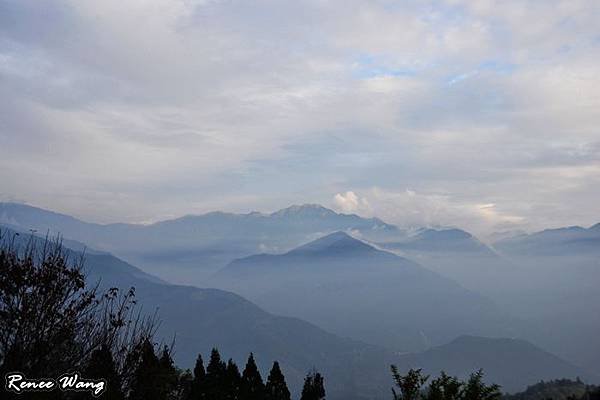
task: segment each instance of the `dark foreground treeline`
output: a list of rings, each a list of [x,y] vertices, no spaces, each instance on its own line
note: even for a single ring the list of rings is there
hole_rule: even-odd
[[[578,378],[577,380],[563,379],[552,380],[546,382],[542,381],[530,386],[523,392],[503,396],[503,400],[546,400],[550,399],[555,400],[600,400],[600,387],[592,385],[587,385]]]
[[[59,240],[40,240],[32,236],[28,240],[17,236],[5,237],[0,231],[0,378],[17,372],[28,378],[57,378],[63,374],[77,372],[86,379],[103,379],[107,383],[98,397],[113,400],[291,400],[291,395],[278,362],[274,362],[267,378],[264,382],[251,353],[242,372],[233,360],[224,361],[217,350],[213,349],[206,367],[200,354],[193,371],[183,371],[175,366],[172,357],[173,344],[167,345],[156,340],[157,315],[143,316],[137,306],[133,288],[124,293],[115,288],[101,291],[98,285],[90,287],[83,272],[83,257],[69,258],[70,253],[63,249]],[[485,385],[481,370],[464,382],[443,373],[431,381],[418,370],[411,370],[404,376],[392,365],[392,376],[396,387],[392,393],[394,400],[498,400],[501,396],[498,385]],[[92,390],[76,391],[17,392],[9,389],[6,378],[0,398],[33,399],[73,399],[92,398]],[[306,377],[299,400],[323,400],[326,394],[323,376],[313,369]]]
[[[5,380],[1,398],[69,399],[90,397],[92,391],[63,391],[56,389],[44,392],[23,391],[19,394],[8,383],[7,374],[19,373],[26,379],[50,378],[56,380],[64,373],[79,373],[81,378],[107,381],[99,397],[114,400],[290,400],[290,394],[278,362],[274,363],[266,382],[262,378],[251,353],[242,374],[231,358],[226,364],[222,359],[215,348],[205,369],[200,354],[193,371],[182,371],[174,365],[171,355],[172,347],[156,341],[157,316],[143,316],[136,305],[134,288],[122,294],[116,287],[103,291],[97,286],[91,287],[87,284],[83,270],[83,257],[69,259],[70,253],[62,248],[60,241],[40,240],[32,237],[24,241],[20,236],[4,237],[0,234],[0,376]],[[306,374],[301,400],[319,400],[325,397],[323,378],[316,370]]]
[[[5,382],[1,398],[64,399],[91,397],[93,391],[64,391],[56,389],[44,392],[22,391],[18,393],[8,383],[8,374],[20,373],[26,379],[50,378],[56,380],[63,374],[76,372],[85,379],[106,380],[100,398],[114,400],[290,400],[291,396],[278,362],[274,363],[265,383],[251,353],[242,374],[231,358],[227,363],[222,361],[218,351],[213,349],[206,370],[200,354],[193,371],[182,371],[174,365],[171,355],[173,346],[158,342],[155,338],[157,323],[156,315],[144,316],[136,306],[134,288],[124,293],[115,288],[101,291],[98,285],[90,287],[83,272],[83,256],[69,259],[73,255],[63,248],[59,240],[41,240],[32,236],[26,240],[16,235],[8,237],[0,234],[0,375]],[[324,379],[317,371],[311,371],[306,376],[300,400],[319,400],[325,398]]]

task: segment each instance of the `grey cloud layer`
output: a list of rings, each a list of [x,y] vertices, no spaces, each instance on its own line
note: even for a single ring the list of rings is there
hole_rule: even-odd
[[[350,191],[358,198],[354,211],[381,216],[399,224],[455,224],[480,232],[598,222],[596,199],[600,197],[600,96],[600,49],[599,6],[597,1],[351,1],[150,1],[138,2],[20,1],[0,0],[0,179],[3,198],[15,198],[98,221],[141,221],[215,209],[267,210],[299,202],[317,202],[342,207],[338,200]]]

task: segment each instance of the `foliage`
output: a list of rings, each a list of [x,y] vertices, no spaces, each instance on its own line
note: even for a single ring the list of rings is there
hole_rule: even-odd
[[[285,378],[280,368],[279,363],[275,361],[269,374],[265,388],[265,400],[290,400],[290,393],[286,383]]]
[[[105,344],[99,349],[95,350],[92,354],[83,373],[86,378],[101,379],[105,379],[107,382],[107,387],[106,391],[103,395],[103,400],[124,400],[125,398],[122,389],[122,383],[111,351]]]
[[[129,392],[133,374],[139,364],[142,344],[152,338],[155,333],[157,324],[156,316],[144,317],[136,309],[135,292],[133,288],[124,293],[115,287],[101,292],[97,285],[90,287],[85,278],[83,255],[76,257],[62,246],[60,238],[43,240],[33,236],[26,240],[18,234],[8,237],[0,231],[0,375],[15,370],[31,377],[55,377],[73,370],[88,371],[92,374],[106,374],[104,378],[111,381],[111,392],[116,398]]]
[[[423,374],[421,369],[411,369],[403,376],[395,365],[391,365],[392,374],[395,384],[399,390],[392,389],[394,400],[498,400],[501,396],[500,388],[497,384],[486,385],[483,381],[483,372],[480,370],[470,375],[469,379],[465,382],[461,381],[456,377],[451,377],[442,371],[439,377],[431,381],[427,388],[424,387],[425,383],[429,380],[429,376]]]
[[[240,390],[240,400],[263,400],[265,393],[265,387],[252,353],[250,353],[248,360],[242,375]]]
[[[324,380],[322,375],[314,370],[308,374],[305,379],[301,395],[301,400],[321,400],[325,398]]]
[[[428,400],[458,400],[461,393],[464,383],[459,381],[457,377],[451,377],[442,371],[439,377],[431,381],[427,392],[423,399]]]
[[[428,380],[429,376],[424,376],[421,369],[410,369],[406,375],[400,374],[396,366],[392,365],[391,367],[392,375],[396,385],[399,389],[401,393],[397,393],[394,388],[392,389],[394,400],[417,400],[421,393],[421,386]]]
[[[578,378],[576,380],[566,379],[560,379],[548,381],[542,381],[528,387],[525,391],[513,394],[503,396],[503,400],[549,400],[547,399],[558,400],[591,399],[595,396],[600,400],[600,388],[593,386],[587,385]]]

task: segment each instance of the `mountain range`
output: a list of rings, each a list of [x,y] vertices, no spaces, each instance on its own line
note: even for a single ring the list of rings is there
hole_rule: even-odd
[[[449,343],[419,353],[400,356],[400,365],[422,368],[424,373],[436,376],[441,369],[453,376],[465,379],[475,370],[482,369],[486,375],[486,381],[499,383],[502,387],[503,391],[512,392],[519,390],[525,381],[536,382],[547,380],[547,376],[573,376],[574,371],[572,365],[549,353],[542,351],[537,347],[526,341],[517,339],[476,337],[464,335],[457,338]],[[588,382],[594,378],[581,369],[577,369],[576,376]]]
[[[0,224],[24,231],[33,229],[40,233],[61,233],[65,239],[82,242],[99,253],[111,253],[165,282],[206,287],[232,264],[285,259],[296,249],[298,254],[302,245],[338,231],[347,232],[362,243],[352,242],[363,258],[365,246],[395,253],[394,263],[422,266],[432,272],[438,282],[444,278],[462,299],[474,296],[485,309],[476,311],[472,326],[467,323],[460,331],[452,324],[448,324],[448,334],[436,333],[434,324],[430,323],[424,335],[404,332],[391,341],[378,338],[369,327],[345,331],[334,326],[343,324],[337,320],[324,322],[328,329],[344,335],[357,337],[398,350],[417,351],[425,344],[436,345],[452,339],[452,334],[487,334],[481,327],[503,321],[497,335],[518,335],[596,374],[600,374],[600,292],[596,289],[600,278],[599,240],[600,223],[589,228],[573,227],[515,236],[487,245],[469,233],[456,228],[403,230],[378,219],[337,213],[317,205],[292,206],[270,214],[257,213],[239,214],[216,212],[154,223],[149,225],[88,223],[69,216],[21,204],[0,203]],[[311,319],[310,308],[294,310],[295,304],[270,304],[269,297],[277,292],[270,291],[262,298],[251,298],[271,312],[294,311],[313,322],[322,321],[324,317]],[[329,288],[349,297],[363,289],[349,278],[345,287],[331,284]],[[352,303],[365,309],[373,309],[375,297],[352,298]],[[393,337],[398,321],[380,327],[388,339]],[[380,277],[374,275],[362,292],[373,292]],[[395,301],[380,305],[382,310],[409,306]],[[482,325],[481,315],[489,316],[492,309],[492,319],[497,322]],[[365,274],[369,264],[360,263],[355,274]],[[435,312],[436,307],[426,302],[422,312]],[[328,287],[322,285],[314,289],[327,296]],[[314,267],[308,265],[309,275],[319,276]],[[328,273],[336,267],[333,263],[321,269]],[[451,310],[450,315],[460,317],[461,311]],[[414,291],[427,292],[419,287],[409,287]],[[391,298],[392,288],[383,290]],[[424,276],[422,268],[418,268],[420,279]],[[411,321],[418,321],[419,316],[411,316]],[[77,248],[83,248],[83,244],[72,243]],[[348,258],[352,249],[344,249]],[[448,304],[463,304],[454,300]],[[407,299],[401,292],[397,297]],[[303,254],[305,258],[318,256]]]
[[[600,222],[588,228],[577,226],[553,229],[549,229],[529,234],[518,235],[514,237],[507,238],[494,243],[494,247],[507,254],[513,255],[540,256],[561,256],[566,254],[595,255],[600,255]]]
[[[250,299],[265,309],[279,314],[295,316],[312,322],[332,332],[402,351],[421,349],[446,342],[461,334],[504,335],[514,334],[510,319],[489,300],[409,260],[376,248],[343,232],[335,232],[282,254],[260,254],[236,260],[215,274],[207,283],[212,286],[234,291]]]
[[[92,284],[100,282],[102,287],[136,288],[136,300],[147,313],[158,312],[160,319],[159,336],[169,340],[175,336],[175,359],[178,365],[185,368],[191,368],[197,354],[208,355],[212,347],[218,347],[224,358],[232,358],[241,364],[252,350],[264,377],[273,360],[279,360],[291,390],[297,394],[306,371],[316,366],[326,377],[328,398],[334,400],[388,399],[392,383],[389,373],[389,365],[393,363],[403,371],[416,366],[435,373],[442,369],[462,377],[482,367],[486,369],[486,379],[503,385],[505,391],[517,391],[538,380],[577,376],[594,381],[596,377],[524,341],[508,339],[494,339],[471,336],[463,336],[446,344],[421,352],[398,354],[382,348],[334,335],[300,319],[274,315],[238,295],[227,291],[169,284],[109,254],[86,249],[85,266],[88,281]],[[14,231],[3,226],[3,235],[14,235]],[[301,248],[301,252],[319,250],[312,246]],[[29,240],[26,232],[20,232],[21,240]],[[81,243],[75,242],[63,242],[77,247],[76,254]]]
[[[277,252],[288,250],[301,243],[338,230],[352,231],[373,239],[395,237],[402,234],[399,229],[376,218],[364,218],[351,214],[340,214],[319,205],[292,206],[269,214],[255,212],[240,214],[213,212],[201,215],[190,215],[147,225],[118,223],[105,225],[84,222],[69,216],[17,203],[0,203],[0,223],[24,230],[34,229],[39,232],[61,233],[65,237],[79,240],[99,250],[108,251],[136,264],[143,265],[145,269],[172,282],[202,284],[203,280],[234,259],[266,251]]]

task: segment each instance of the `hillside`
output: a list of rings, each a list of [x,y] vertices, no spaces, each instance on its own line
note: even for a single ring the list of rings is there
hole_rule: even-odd
[[[93,251],[86,253],[85,266],[88,281],[92,284],[100,282],[102,287],[136,288],[136,298],[146,313],[158,312],[161,322],[158,335],[167,341],[176,340],[175,360],[182,368],[192,368],[198,352],[208,356],[212,347],[218,347],[224,358],[232,358],[241,362],[246,359],[250,350],[254,353],[264,376],[274,360],[279,360],[292,390],[298,391],[306,372],[315,366],[327,376],[329,394],[332,399],[359,399],[363,395],[387,394],[388,366],[393,358],[392,354],[376,347],[338,337],[302,320],[274,315],[263,310],[249,301],[233,293],[216,289],[203,289],[194,287],[168,284],[109,254],[97,254]],[[22,231],[17,239],[23,244],[31,237]],[[3,235],[13,235],[14,231],[2,227]]]
[[[61,233],[65,238],[79,240],[99,250],[107,251],[136,264],[170,282],[202,285],[204,279],[234,259],[265,251],[274,252],[286,251],[302,243],[334,231],[342,230],[355,231],[374,240],[398,236],[402,234],[395,226],[387,224],[376,218],[364,218],[351,214],[341,214],[315,204],[296,205],[268,214],[254,212],[243,214],[216,212],[199,215],[191,215],[147,225],[125,224],[113,224],[103,225],[84,222],[70,216],[56,213],[27,205],[12,203],[0,203],[0,223],[25,231],[32,229],[41,232]]]
[[[384,349],[334,335],[300,319],[276,316],[237,295],[227,291],[168,284],[109,254],[102,254],[88,248],[85,263],[89,282],[94,283],[100,280],[103,287],[120,287],[124,289],[135,286],[138,301],[146,312],[151,313],[157,310],[162,321],[158,335],[168,341],[175,336],[176,340],[175,361],[182,368],[190,368],[199,352],[206,356],[213,346],[217,346],[225,358],[231,357],[242,363],[249,351],[253,351],[264,376],[273,360],[280,361],[287,380],[293,390],[298,391],[305,372],[315,366],[325,375],[329,400],[388,399],[391,382],[388,366],[393,363],[406,368],[424,366],[436,372],[442,369],[458,374],[466,374],[483,366],[490,381],[505,382],[521,389],[536,380],[526,382],[521,367],[509,368],[508,365],[526,365],[540,373],[531,375],[531,379],[551,379],[560,373],[570,376],[575,372],[582,377],[586,375],[563,361],[521,341],[474,338],[463,338],[448,344],[422,352],[398,356]],[[292,253],[300,257],[307,252],[329,257],[328,247],[345,248],[355,240],[338,233],[323,241],[301,247]],[[371,246],[359,246],[359,252],[378,253]],[[30,235],[22,232],[18,240],[27,241]],[[13,233],[3,226],[3,234]]]
[[[400,241],[378,243],[380,247],[412,260],[441,275],[457,282],[469,290],[480,293],[515,315],[512,299],[516,293],[515,289],[521,290],[521,282],[527,283],[527,279],[524,280],[517,265],[510,260],[504,257],[469,233],[459,229],[433,229],[429,228],[418,230]]]
[[[600,224],[597,224],[587,229],[579,226],[568,227],[553,229],[549,229],[538,232],[507,238],[494,243],[494,247],[506,254],[516,256],[563,256],[567,254],[573,256],[600,255]]]
[[[402,257],[375,248],[342,232],[336,232],[280,255],[261,254],[236,260],[218,272],[208,283],[212,286],[234,291],[250,299],[269,311],[305,319],[335,333],[402,351],[412,351],[426,348],[432,344],[440,344],[466,333],[486,335],[511,332],[511,321],[487,299]]]
[[[592,400],[585,397],[591,392],[597,392],[596,396],[600,396],[600,389],[586,384],[578,378],[574,380],[570,379],[560,379],[548,381],[541,381],[533,385],[528,386],[526,390],[510,395],[505,395],[504,400],[568,400],[581,399]]]
[[[533,382],[544,380],[563,378],[580,378],[589,381],[597,381],[598,377],[592,376],[581,369],[523,340],[500,338],[490,338],[467,336],[461,336],[449,343],[428,350],[418,354],[408,354],[400,356],[400,365],[406,369],[410,366],[422,368],[427,374],[438,374],[442,369],[450,375],[466,378],[473,370],[484,369],[487,382],[494,382],[501,385],[504,392],[513,392],[522,390]]]

